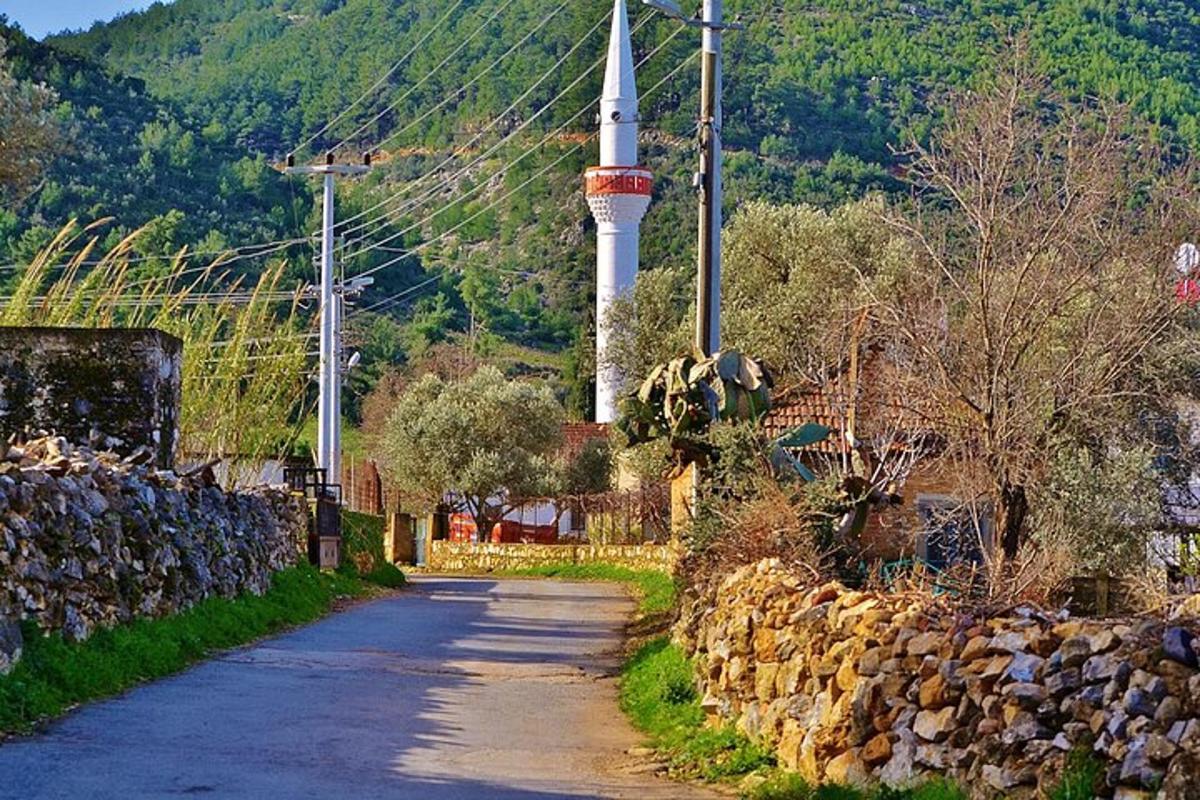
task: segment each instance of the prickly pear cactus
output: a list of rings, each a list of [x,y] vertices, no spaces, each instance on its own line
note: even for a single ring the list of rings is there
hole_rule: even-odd
[[[679,466],[707,458],[710,447],[702,440],[711,423],[718,420],[757,420],[770,409],[771,376],[762,363],[731,349],[700,360],[689,355],[654,367],[639,389],[624,399],[621,408],[622,414],[618,426],[631,444],[640,444],[664,438],[670,442]]]

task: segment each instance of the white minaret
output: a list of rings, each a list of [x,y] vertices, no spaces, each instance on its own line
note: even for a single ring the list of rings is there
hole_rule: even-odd
[[[652,172],[638,166],[638,104],[631,43],[625,0],[615,0],[603,91],[600,106],[600,166],[588,169],[585,174],[585,188],[589,206],[597,224],[597,331],[596,422],[613,422],[623,377],[605,364],[608,338],[608,312],[615,298],[632,290],[638,270],[640,223],[649,205],[652,188]]]

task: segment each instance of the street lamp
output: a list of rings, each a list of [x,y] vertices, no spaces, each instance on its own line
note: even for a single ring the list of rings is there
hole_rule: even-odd
[[[720,306],[722,202],[722,165],[721,142],[722,114],[722,35],[724,31],[743,29],[739,23],[727,24],[723,22],[723,0],[704,0],[700,17],[686,17],[675,0],[643,0],[644,4],[685,25],[702,29],[702,65],[700,127],[700,168],[695,181],[699,194],[699,207],[696,351],[702,355],[711,355],[720,349]]]
[[[699,19],[692,18],[690,19],[685,17],[679,5],[671,0],[643,0],[644,4],[649,6],[662,13],[668,17],[682,22],[691,26],[697,27],[701,24]]]

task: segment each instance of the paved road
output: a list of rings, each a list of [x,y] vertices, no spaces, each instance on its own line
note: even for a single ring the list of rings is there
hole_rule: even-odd
[[[232,652],[180,675],[81,710],[34,738],[0,743],[0,798],[85,798],[89,800],[186,797],[291,800],[412,798],[416,800],[547,800],[551,798],[702,798],[710,795],[639,773],[625,751],[639,741],[617,708],[614,675],[621,625],[632,606],[618,587],[600,584],[428,577],[397,596],[369,603],[252,648]]]

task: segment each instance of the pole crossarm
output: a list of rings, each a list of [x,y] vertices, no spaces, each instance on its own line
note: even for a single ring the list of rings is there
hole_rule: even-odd
[[[361,175],[370,171],[370,167],[365,165],[341,164],[307,165],[285,167],[284,173],[291,175],[319,175],[352,176]]]

